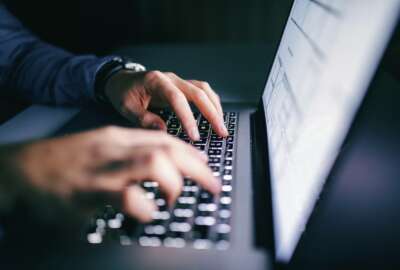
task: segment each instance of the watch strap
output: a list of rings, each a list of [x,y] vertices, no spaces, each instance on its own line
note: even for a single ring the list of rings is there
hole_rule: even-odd
[[[95,96],[96,100],[100,103],[106,104],[110,104],[109,100],[105,94],[105,88],[107,83],[110,78],[118,72],[122,70],[128,70],[134,72],[142,72],[147,71],[145,67],[139,64],[133,62],[125,58],[119,57],[115,57],[103,65],[98,72],[96,76],[95,83]]]

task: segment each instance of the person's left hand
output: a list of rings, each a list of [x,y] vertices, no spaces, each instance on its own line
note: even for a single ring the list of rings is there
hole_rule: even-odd
[[[106,85],[105,93],[115,108],[126,118],[133,121],[138,119],[142,127],[157,129],[166,129],[166,124],[159,116],[149,111],[148,107],[163,107],[169,105],[181,121],[182,125],[189,137],[193,140],[200,140],[198,128],[188,102],[193,102],[208,121],[219,136],[226,137],[228,133],[224,124],[223,113],[219,97],[211,88],[208,83],[194,80],[187,81],[170,72],[151,71],[139,73],[134,73],[127,71],[121,71],[110,78]]]

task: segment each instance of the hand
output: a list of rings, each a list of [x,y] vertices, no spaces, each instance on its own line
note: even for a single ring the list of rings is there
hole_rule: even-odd
[[[180,120],[189,137],[193,140],[199,140],[200,138],[196,122],[194,118],[189,105],[189,101],[193,102],[209,122],[219,136],[226,137],[228,133],[224,124],[223,116],[223,112],[218,95],[212,90],[208,83],[197,81],[187,81],[182,79],[173,73],[156,71],[138,73],[134,73],[127,71],[122,71],[111,77],[107,83],[105,93],[113,105],[122,115],[131,120],[138,119],[143,127],[150,128],[167,129],[164,122],[159,116],[147,110],[150,107],[162,107],[170,105]]]
[[[211,192],[216,193],[220,190],[220,183],[212,174],[206,163],[207,157],[191,146],[160,131],[109,127],[75,135],[35,142],[30,144],[22,145],[15,159],[15,163],[23,176],[23,186],[28,187],[23,196],[39,192],[43,194],[50,194],[62,199],[70,205],[82,207],[80,199],[85,198],[86,205],[97,207],[108,202],[102,200],[98,201],[98,194],[107,195],[100,198],[107,198],[119,204],[125,212],[144,222],[151,220],[152,212],[156,210],[155,202],[146,198],[144,191],[137,184],[145,180],[152,180],[158,182],[161,189],[165,194],[170,205],[176,200],[181,191],[184,176],[189,176]]]

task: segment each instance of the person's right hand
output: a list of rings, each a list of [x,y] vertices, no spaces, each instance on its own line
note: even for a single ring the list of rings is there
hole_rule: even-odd
[[[83,198],[89,198],[95,194],[108,194],[107,198],[112,198],[112,202],[119,202],[122,208],[126,213],[135,217],[142,222],[150,221],[152,217],[152,212],[156,210],[155,203],[145,197],[144,190],[137,184],[145,180],[152,180],[158,182],[170,205],[176,200],[181,191],[183,183],[183,176],[188,176],[208,190],[214,193],[218,193],[220,189],[219,181],[215,178],[206,163],[207,157],[191,146],[160,131],[121,128],[117,127],[107,127],[93,131],[30,143],[21,146],[14,160],[22,175],[23,186],[28,187],[30,191],[54,195],[74,205]],[[106,201],[97,201],[98,206],[105,205]],[[79,201],[74,199],[80,197]]]

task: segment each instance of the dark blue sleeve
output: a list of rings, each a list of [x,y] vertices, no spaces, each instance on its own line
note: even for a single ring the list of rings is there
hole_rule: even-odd
[[[52,46],[40,40],[27,30],[23,26],[14,16],[9,13],[5,7],[0,4],[0,91],[14,91],[1,94],[16,96],[34,103],[72,105],[80,105],[85,104],[94,100],[94,87],[95,77],[97,72],[101,66],[110,60],[112,56],[103,58],[99,58],[92,55],[76,56],[59,48]]]

